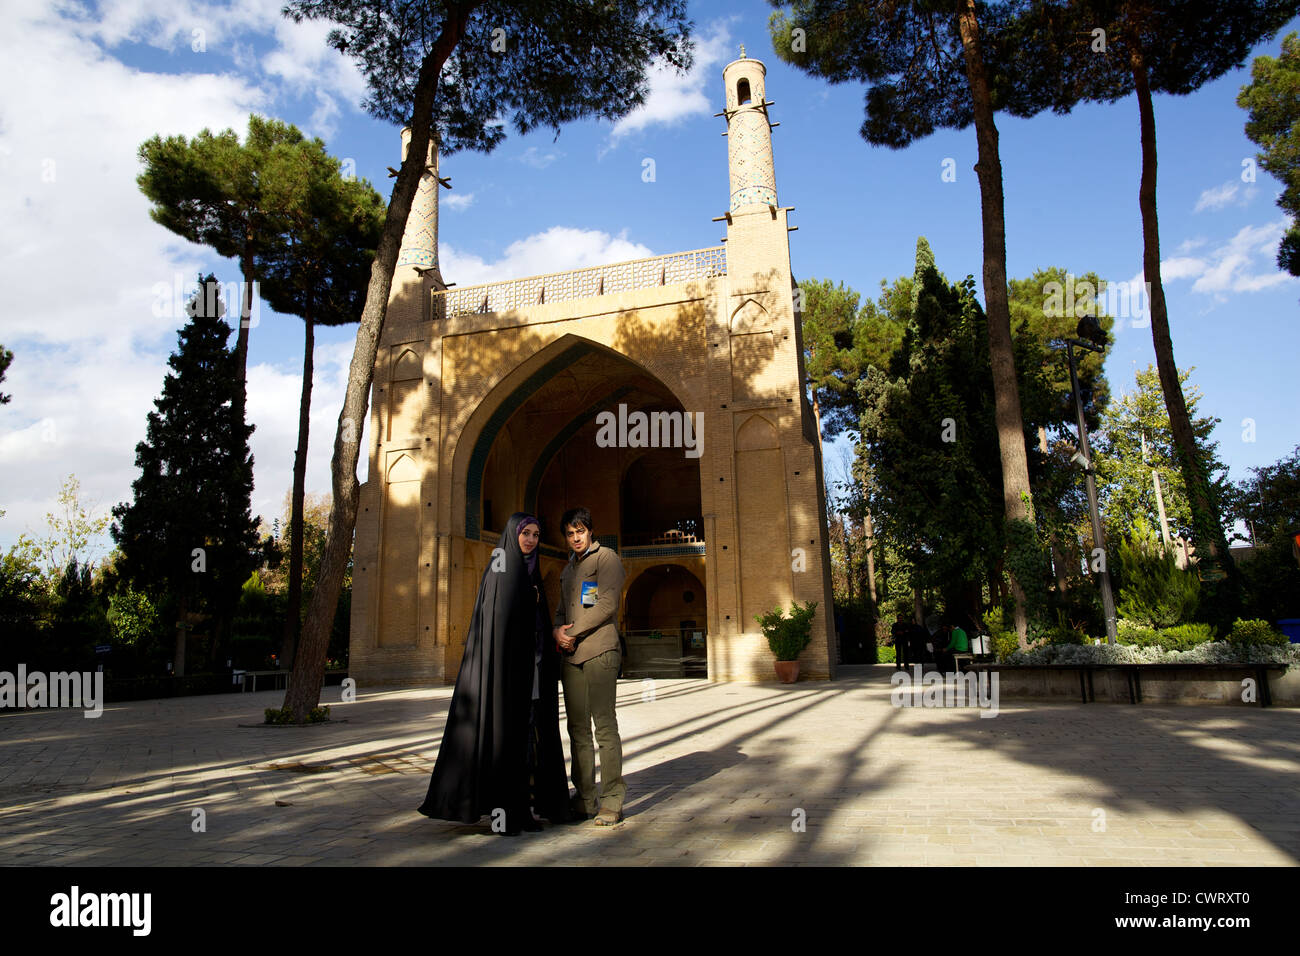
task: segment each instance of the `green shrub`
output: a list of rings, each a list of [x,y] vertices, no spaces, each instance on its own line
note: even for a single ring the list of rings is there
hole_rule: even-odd
[[[1120,644],[1114,645],[1048,645],[1025,652],[1017,651],[1010,656],[1009,663],[1027,665],[1101,663],[1107,664],[1172,663],[1282,663],[1292,667],[1300,665],[1300,644],[1281,647],[1269,645],[1235,645],[1224,642],[1204,642],[1187,651],[1169,651],[1156,646],[1140,647]]]
[[[993,648],[998,661],[1006,661],[1012,654],[1020,650],[1018,639],[1014,632],[1003,631],[992,635]]]
[[[1119,541],[1118,552],[1122,583],[1118,609],[1123,616],[1141,624],[1158,628],[1170,627],[1192,618],[1199,601],[1199,579],[1195,573],[1179,569],[1173,551],[1158,544],[1143,521],[1134,526],[1132,537]]]
[[[282,725],[294,724],[292,708],[265,708],[265,724]],[[307,723],[329,722],[329,705],[314,707],[308,714]]]
[[[1232,629],[1227,638],[1228,642],[1235,645],[1283,646],[1289,643],[1287,636],[1275,630],[1264,620],[1249,620],[1237,619],[1234,623]]]
[[[791,603],[791,617],[784,617],[782,608],[778,605],[773,611],[754,617],[760,626],[777,661],[794,661],[810,642],[811,624],[818,602],[811,602],[801,606],[797,601]]]
[[[896,651],[894,647],[889,645],[877,645],[877,662],[884,663],[896,663]]]
[[[1159,644],[1159,633],[1155,628],[1144,625],[1125,618],[1120,618],[1117,622],[1117,643],[1139,647],[1151,647]]]
[[[1213,628],[1208,624],[1204,623],[1190,623],[1162,629],[1158,633],[1158,645],[1168,651],[1187,651],[1200,644],[1214,640]]]
[[[995,607],[984,615],[984,623],[986,632],[990,635],[992,649],[998,661],[1005,661],[1011,654],[1019,649],[1018,637],[1013,629],[1008,629],[1004,624],[1004,613],[1002,607]]]
[[[1049,644],[1058,645],[1078,645],[1086,643],[1091,643],[1086,634],[1069,626],[1063,613],[1058,612],[1056,624],[1048,629],[1044,635]]]

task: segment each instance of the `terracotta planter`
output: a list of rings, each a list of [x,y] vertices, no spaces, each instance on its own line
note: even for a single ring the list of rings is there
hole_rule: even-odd
[[[799,672],[799,663],[796,659],[795,661],[775,661],[775,667],[777,676],[782,683],[793,683],[797,681]]]

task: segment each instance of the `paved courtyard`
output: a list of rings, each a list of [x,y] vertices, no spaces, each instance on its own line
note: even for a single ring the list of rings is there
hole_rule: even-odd
[[[754,865],[1295,865],[1300,859],[1300,708],[1006,702],[991,720],[972,709],[892,708],[889,666],[848,668],[835,682],[741,685],[691,680],[621,681],[619,707],[629,793],[626,823],[609,829],[573,824],[508,838],[490,833],[487,819],[475,827],[444,823],[418,815],[453,689],[379,690],[339,704],[339,688],[325,689],[336,723],[308,728],[257,727],[265,707],[280,705],[283,691],[110,704],[100,719],[85,719],[79,711],[36,711],[0,715],[0,865],[378,865],[483,864]]]

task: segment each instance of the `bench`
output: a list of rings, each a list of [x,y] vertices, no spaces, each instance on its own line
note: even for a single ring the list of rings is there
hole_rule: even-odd
[[[271,678],[273,690],[284,689],[287,685],[287,681],[290,671],[278,669],[277,670],[235,671],[235,678],[241,685],[241,692],[249,691],[256,692],[259,678]]]
[[[1259,692],[1257,701],[1261,707],[1271,706],[1272,700],[1268,680],[1268,671],[1285,672],[1289,665],[1282,663],[1081,663],[1077,664],[1045,664],[1027,665],[1005,664],[971,664],[968,670],[993,672],[998,671],[1025,673],[1036,671],[1076,671],[1079,677],[1081,698],[1083,703],[1094,702],[1093,675],[1097,670],[1110,669],[1124,672],[1128,687],[1131,704],[1142,703],[1141,673],[1173,670],[1232,671],[1255,677]]]

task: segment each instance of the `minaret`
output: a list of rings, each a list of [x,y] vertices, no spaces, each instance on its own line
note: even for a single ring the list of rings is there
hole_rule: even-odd
[[[407,220],[393,281],[393,294],[397,296],[408,283],[420,283],[423,275],[433,280],[434,288],[445,288],[438,265],[438,157],[436,144],[431,138],[427,158],[427,167],[421,178]],[[401,153],[403,163],[408,155],[412,129],[408,127],[401,131]]]
[[[766,68],[761,61],[747,57],[742,44],[739,58],[726,65],[723,71],[725,94],[725,115],[727,126],[730,196],[728,210],[722,218],[727,222],[726,259],[734,296],[768,285],[777,271],[789,275],[788,208],[779,207],[776,190],[771,129],[780,124],[772,122],[768,110],[773,105],[766,97]],[[768,327],[775,314],[767,311],[775,305],[760,297],[744,296],[755,299],[754,306],[746,306],[742,314],[732,314],[731,327]]]
[[[730,213],[747,212],[777,205],[768,103],[765,94],[765,65],[760,61],[746,57],[742,45],[740,58],[724,67],[730,184]]]

